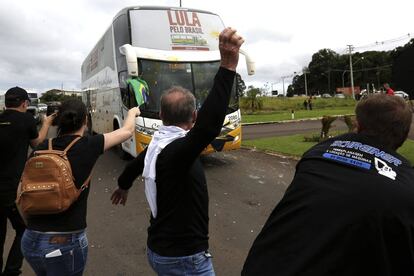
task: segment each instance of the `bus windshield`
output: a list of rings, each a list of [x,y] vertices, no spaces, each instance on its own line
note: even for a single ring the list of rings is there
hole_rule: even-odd
[[[163,92],[173,86],[180,86],[185,88],[192,92],[196,99],[196,106],[198,110],[201,107],[209,92],[212,87],[215,75],[219,67],[220,61],[208,62],[176,63],[160,61],[146,60],[139,60],[140,78],[146,81],[149,87],[149,102],[141,110],[150,116],[152,114],[157,116],[160,108],[160,98]],[[228,113],[238,110],[239,106],[238,102],[239,100],[236,91],[236,86],[234,83],[229,106]]]

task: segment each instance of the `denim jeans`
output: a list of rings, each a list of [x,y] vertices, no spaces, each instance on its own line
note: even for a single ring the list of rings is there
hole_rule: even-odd
[[[38,276],[75,276],[82,275],[86,264],[88,248],[88,240],[84,231],[77,233],[70,234],[64,233],[45,233],[34,231],[27,229],[24,234],[22,240],[22,251],[24,256],[36,274]]]
[[[24,222],[19,213],[15,205],[10,206],[0,206],[0,275],[8,276],[11,275],[20,275],[23,261],[23,256],[20,249],[21,245],[21,239],[23,234],[25,230],[25,226]],[[6,236],[7,226],[7,218],[10,221],[16,233],[15,238],[9,252],[6,264],[4,268],[3,274],[2,275],[3,261],[3,253],[5,240]]]
[[[147,248],[147,254],[149,262],[153,270],[160,276],[180,276],[184,275],[189,276],[214,276],[215,274],[212,263],[211,259],[211,255],[207,252],[202,252],[192,255],[188,256],[174,257],[165,257],[159,255]]]

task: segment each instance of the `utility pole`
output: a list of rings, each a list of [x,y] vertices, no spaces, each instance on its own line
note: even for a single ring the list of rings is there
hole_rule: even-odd
[[[355,98],[354,84],[353,73],[352,56],[353,47],[352,45],[346,45],[348,46],[349,54],[350,70],[351,86],[352,96],[354,100]]]
[[[329,95],[331,91],[330,88],[331,88],[330,79],[331,69],[329,69],[328,72],[328,91]],[[336,93],[334,90],[334,95]]]
[[[307,78],[306,74],[309,73],[308,68],[306,67],[304,67],[303,70],[305,85],[305,95],[308,96],[307,85]]]

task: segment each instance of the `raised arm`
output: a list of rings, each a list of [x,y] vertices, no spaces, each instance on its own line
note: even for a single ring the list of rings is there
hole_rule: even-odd
[[[185,138],[185,142],[180,150],[181,156],[190,165],[193,161],[202,151],[206,147],[212,142],[214,138],[218,136],[221,130],[229,103],[232,88],[235,76],[235,71],[238,63],[240,46],[244,43],[243,38],[236,34],[236,30],[231,28],[227,28],[219,35],[219,46],[221,58],[220,67],[215,77],[213,86],[201,109],[199,110],[196,122],[194,126]]]
[[[104,151],[108,150],[108,149],[125,141],[131,137],[134,133],[135,129],[135,118],[140,115],[140,111],[138,107],[134,107],[129,110],[126,119],[125,119],[123,127],[120,128],[111,132],[107,133],[104,134]]]
[[[42,126],[38,134],[38,137],[34,139],[30,140],[30,145],[33,149],[35,147],[45,140],[47,136],[48,132],[49,129],[52,124],[53,120],[56,116],[56,113],[54,113],[48,116],[44,116],[42,123]]]

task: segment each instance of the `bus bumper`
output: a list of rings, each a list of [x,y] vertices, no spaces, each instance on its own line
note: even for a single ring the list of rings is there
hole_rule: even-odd
[[[225,151],[239,149],[241,146],[241,139],[242,135],[241,130],[241,125],[235,129],[229,132],[225,135],[215,138],[213,142],[205,148],[202,154],[208,154],[214,152]],[[136,142],[136,148],[137,154],[141,153],[149,144],[151,140],[151,136],[137,131],[135,132]]]

